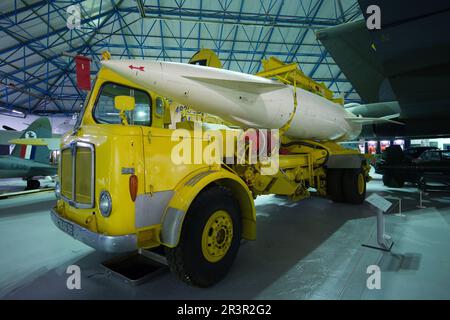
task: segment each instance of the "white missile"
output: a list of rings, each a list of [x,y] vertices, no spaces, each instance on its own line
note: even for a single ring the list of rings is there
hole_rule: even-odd
[[[294,88],[281,82],[243,73],[203,66],[179,63],[138,60],[107,60],[101,62],[104,66],[135,83],[181,104],[189,106],[197,111],[216,115],[227,121],[245,128],[274,129],[281,129],[289,120],[294,110]],[[297,87],[297,107],[286,135],[300,139],[310,139],[322,141],[329,140],[350,140],[356,138],[361,132],[363,124],[391,121],[385,118],[361,118],[353,114],[340,105],[332,102],[320,96]]]

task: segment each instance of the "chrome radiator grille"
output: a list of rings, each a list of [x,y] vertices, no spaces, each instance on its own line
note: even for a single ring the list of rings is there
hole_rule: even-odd
[[[61,186],[61,195],[63,199],[76,208],[93,208],[95,203],[94,199],[95,167],[95,157],[94,146],[91,144],[83,142],[73,142],[61,149],[61,160],[60,164],[61,168],[60,180]]]

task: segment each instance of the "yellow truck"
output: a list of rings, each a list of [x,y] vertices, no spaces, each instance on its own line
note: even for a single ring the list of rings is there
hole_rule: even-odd
[[[281,135],[278,155],[279,169],[272,174],[260,174],[265,164],[246,161],[218,162],[208,160],[190,163],[173,163],[173,152],[183,139],[190,144],[199,143],[203,151],[215,141],[207,134],[197,136],[188,122],[177,124],[189,135],[174,139],[175,129],[168,129],[168,101],[157,93],[137,85],[103,67],[99,72],[74,129],[62,138],[58,183],[55,189],[57,204],[51,211],[52,221],[62,230],[76,239],[98,250],[118,253],[164,246],[170,269],[182,280],[190,285],[205,287],[215,284],[225,276],[234,260],[242,239],[256,240],[256,217],[254,199],[263,194],[285,195],[294,200],[299,200],[310,196],[313,189],[317,195],[328,197],[337,202],[360,203],[364,201],[369,168],[365,157],[355,150],[346,149],[334,142],[298,141]],[[235,144],[237,139],[232,138],[222,143]],[[220,156],[237,157],[236,152]],[[247,145],[245,151],[253,148]]]

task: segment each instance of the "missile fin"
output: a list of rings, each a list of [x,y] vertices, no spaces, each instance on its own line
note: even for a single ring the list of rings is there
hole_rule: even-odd
[[[275,82],[267,82],[253,81],[249,80],[247,81],[237,80],[223,79],[203,77],[185,76],[183,77],[185,78],[206,84],[224,88],[258,94],[278,90],[287,86],[283,84]]]
[[[396,118],[400,115],[398,114],[392,114],[394,115],[390,115],[383,117],[379,118],[359,117],[346,117],[345,119],[350,122],[356,123],[364,125],[382,123],[389,123],[401,125],[404,125],[404,123],[392,120],[390,119]]]

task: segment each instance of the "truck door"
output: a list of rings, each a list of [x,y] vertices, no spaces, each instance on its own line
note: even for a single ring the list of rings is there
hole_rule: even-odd
[[[178,163],[172,157],[172,150],[179,143],[179,139],[172,140],[172,134],[174,130],[165,128],[168,115],[164,114],[169,111],[163,98],[155,95],[152,99],[152,108],[151,127],[147,126],[143,126],[143,136],[144,152],[146,193],[150,193],[173,190],[178,183],[192,171],[205,166],[204,164]]]

